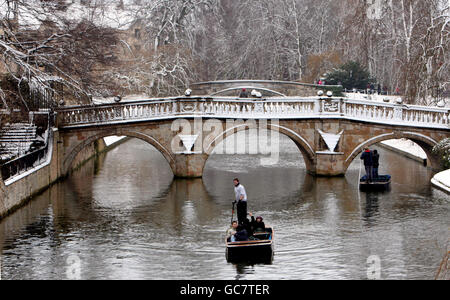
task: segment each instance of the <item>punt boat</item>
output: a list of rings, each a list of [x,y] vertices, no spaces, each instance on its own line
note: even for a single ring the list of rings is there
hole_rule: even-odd
[[[367,181],[367,176],[362,177],[360,181],[360,190],[366,192],[386,191],[389,190],[391,183],[391,176],[389,175],[381,175],[377,178],[373,179],[373,181],[369,183]]]
[[[266,227],[265,232],[259,232],[255,233],[250,237],[248,241],[236,242],[231,242],[228,240],[226,240],[226,257],[228,262],[236,262],[247,261],[258,262],[271,263],[273,259],[274,249],[274,231],[271,227]]]

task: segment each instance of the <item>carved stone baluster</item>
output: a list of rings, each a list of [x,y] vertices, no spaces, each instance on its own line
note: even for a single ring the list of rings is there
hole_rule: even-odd
[[[87,110],[83,112],[83,118],[82,123],[89,123],[90,119],[90,112],[91,111]]]

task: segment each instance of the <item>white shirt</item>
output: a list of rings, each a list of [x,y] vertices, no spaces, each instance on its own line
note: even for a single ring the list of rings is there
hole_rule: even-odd
[[[247,196],[245,188],[243,185],[239,184],[236,188],[235,186],[235,191],[236,201],[240,201],[242,195],[244,196],[242,201],[247,201]]]

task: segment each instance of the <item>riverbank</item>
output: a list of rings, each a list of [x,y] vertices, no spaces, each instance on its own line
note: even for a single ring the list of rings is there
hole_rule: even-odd
[[[416,161],[425,165],[427,164],[427,156],[421,147],[411,141],[407,140],[389,140],[381,143],[381,147],[400,154],[406,157]],[[450,194],[450,170],[448,170],[435,175],[431,182],[433,186]]]
[[[403,139],[398,140],[391,140],[385,141],[381,143],[382,147],[400,154],[425,165],[427,164],[428,157],[424,151],[420,146],[409,140]]]

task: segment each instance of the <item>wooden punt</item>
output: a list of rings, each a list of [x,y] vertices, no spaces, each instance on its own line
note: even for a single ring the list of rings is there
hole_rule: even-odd
[[[249,261],[256,262],[271,263],[273,259],[274,249],[274,231],[271,227],[267,227],[265,232],[257,233],[253,234],[248,241],[238,242],[231,242],[226,239],[226,257],[228,262],[234,262]]]
[[[367,176],[362,177],[360,181],[360,190],[363,191],[367,192],[384,191],[389,190],[391,183],[391,176],[389,175],[382,175],[380,176],[369,183],[367,181]]]

